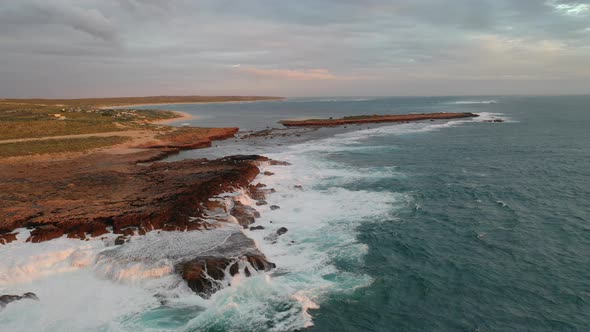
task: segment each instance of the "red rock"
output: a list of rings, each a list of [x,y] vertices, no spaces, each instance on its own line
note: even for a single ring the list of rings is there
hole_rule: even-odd
[[[32,231],[30,237],[26,241],[28,242],[37,243],[54,239],[60,237],[64,235],[64,229],[59,228],[54,225],[47,225],[38,227]]]
[[[106,234],[111,226],[114,233],[129,235],[135,230],[140,234],[159,229],[170,230],[189,230],[204,229],[209,227],[199,219],[207,214],[206,206],[211,204],[209,199],[222,193],[234,191],[239,188],[248,188],[252,180],[259,174],[258,163],[267,162],[267,158],[256,156],[235,156],[214,160],[197,159],[166,163],[156,163],[146,166],[117,162],[117,158],[130,158],[130,156],[114,156],[109,161],[88,157],[88,165],[83,157],[74,164],[56,163],[56,167],[31,165],[30,174],[36,175],[23,181],[4,181],[0,171],[0,232],[8,233],[14,229],[28,226],[34,228],[28,241],[35,242],[50,240],[66,234],[71,238],[85,239],[89,236],[96,237]],[[77,184],[66,191],[55,189],[75,182]],[[253,217],[259,216],[256,211],[249,210],[247,214]],[[27,195],[27,200],[21,199],[21,194]]]
[[[477,117],[479,115],[467,112],[466,112],[464,113],[436,113],[414,114],[379,115],[367,115],[347,117],[336,119],[324,119],[302,120],[286,120],[278,122],[286,126],[313,126],[317,127],[334,126],[349,124],[383,123],[384,122],[399,122],[404,123],[414,121],[418,121],[434,119],[449,119],[473,117]]]
[[[236,218],[239,224],[246,228],[251,224],[255,222],[255,218],[260,217],[260,215],[254,208],[245,205],[237,201],[236,201],[234,206],[230,212],[230,214]]]
[[[16,234],[17,235],[19,234],[17,233],[9,233],[5,234],[0,234],[0,244],[7,244],[16,240],[17,240]]]

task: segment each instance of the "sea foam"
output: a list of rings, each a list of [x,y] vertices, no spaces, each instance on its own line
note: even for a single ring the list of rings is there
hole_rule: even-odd
[[[38,295],[41,301],[10,304],[0,316],[0,331],[33,330],[65,331],[73,330],[135,331],[140,330],[253,330],[286,331],[304,328],[313,325],[313,313],[330,295],[350,293],[373,282],[371,276],[361,270],[354,272],[341,270],[338,264],[361,266],[369,247],[357,239],[357,228],[365,223],[396,222],[395,210],[412,203],[412,198],[403,194],[349,189],[349,182],[391,176],[403,176],[395,167],[355,169],[329,159],[332,153],[376,148],[364,143],[368,137],[384,135],[400,135],[438,130],[462,124],[472,120],[457,120],[440,123],[425,122],[384,126],[345,133],[333,137],[285,147],[282,151],[269,154],[271,158],[290,162],[292,166],[265,166],[263,170],[274,172],[273,176],[260,175],[254,182],[262,182],[277,192],[267,196],[268,205],[257,207],[262,216],[256,223],[266,229],[256,231],[244,230],[245,234],[254,239],[261,250],[278,267],[274,271],[255,273],[250,279],[238,274],[223,281],[223,288],[207,299],[195,295],[181,278],[172,271],[174,264],[184,257],[202,254],[238,230],[237,225],[229,224],[225,228],[200,232],[151,232],[120,247],[113,247],[113,239],[82,241],[63,238],[38,244],[22,243],[25,239],[0,247],[0,272],[0,291],[19,294],[30,291]],[[255,203],[242,191],[226,194],[246,205]],[[274,241],[266,239],[282,226],[289,230]],[[279,209],[271,210],[269,205],[278,205]]]

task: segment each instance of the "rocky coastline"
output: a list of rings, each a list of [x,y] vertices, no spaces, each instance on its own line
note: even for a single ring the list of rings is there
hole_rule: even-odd
[[[466,112],[462,113],[434,113],[412,114],[386,115],[369,115],[353,116],[335,119],[319,119],[297,120],[285,120],[278,122],[287,127],[323,127],[356,124],[395,122],[409,122],[429,120],[441,120],[461,118],[477,117],[478,115],[473,113]]]
[[[272,177],[272,172],[260,170],[265,165],[289,165],[257,155],[237,155],[214,159],[192,159],[163,163],[164,158],[183,150],[210,147],[212,141],[234,137],[239,128],[182,128],[158,134],[122,154],[102,151],[58,160],[22,160],[16,163],[0,162],[0,245],[6,245],[16,241],[37,243],[65,237],[78,241],[102,240],[112,247],[98,255],[94,263],[96,270],[109,274],[114,270],[125,270],[127,264],[145,263],[149,276],[159,275],[158,268],[148,269],[159,260],[173,262],[161,273],[175,273],[186,281],[187,286],[202,297],[208,297],[218,290],[228,286],[233,276],[240,274],[247,277],[259,271],[269,271],[276,267],[240,229],[264,231],[264,226],[249,227],[261,216],[255,207],[266,205],[266,196],[275,191],[262,183],[253,183],[259,174]],[[415,121],[429,119],[445,119],[478,116],[470,113],[442,113],[417,115],[356,117],[333,120],[308,120],[292,126],[318,126],[363,122]],[[264,236],[265,241],[274,242],[289,230],[283,227]],[[153,241],[155,235],[159,244],[166,242],[175,244],[175,251],[166,251],[166,247],[158,248]],[[267,137],[270,131],[252,137]],[[280,206],[272,205],[267,208],[275,211]],[[11,295],[5,299],[19,300]]]
[[[282,164],[259,155],[244,155],[230,156],[214,160],[198,159],[173,162],[159,162],[162,158],[182,150],[210,146],[212,140],[233,137],[238,128],[215,128],[206,139],[197,139],[190,133],[168,137],[165,141],[146,144],[133,153],[118,154],[94,153],[70,159],[39,162],[21,162],[18,168],[12,163],[0,163],[0,246],[19,240],[19,230],[26,229],[29,235],[25,242],[37,243],[65,237],[82,241],[116,238],[114,244],[120,245],[104,253],[118,251],[149,233],[174,232],[205,234],[214,229],[231,229],[231,234],[225,240],[200,254],[189,251],[185,256],[175,258],[174,272],[180,275],[195,292],[206,297],[219,289],[222,281],[238,273],[248,276],[259,270],[269,271],[275,267],[256,247],[254,241],[245,236],[239,229],[246,228],[260,216],[255,208],[243,203],[239,196],[225,194],[238,192],[262,206],[267,193],[274,191],[251,183],[260,172],[261,164]],[[186,242],[189,248],[192,242]]]

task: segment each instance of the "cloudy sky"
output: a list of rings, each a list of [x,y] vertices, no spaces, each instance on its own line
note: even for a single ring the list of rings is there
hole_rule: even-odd
[[[553,94],[590,93],[590,0],[219,0],[0,0],[0,97],[66,97],[210,94],[221,95],[340,96],[518,94]]]

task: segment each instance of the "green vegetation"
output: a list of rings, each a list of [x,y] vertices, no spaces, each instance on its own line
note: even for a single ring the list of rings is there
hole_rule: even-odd
[[[83,134],[88,134],[150,128],[151,121],[174,118],[178,115],[172,111],[152,110],[110,109],[103,108],[115,105],[119,106],[145,104],[151,104],[246,101],[280,99],[275,97],[208,96],[156,96],[151,97],[94,98],[84,99],[0,99],[0,140]]]
[[[173,141],[186,138],[187,137],[207,137],[215,134],[220,131],[220,128],[211,128],[189,127],[185,127],[183,128],[176,128],[176,130],[168,130],[167,132],[155,136],[156,139],[168,141]]]
[[[0,103],[0,140],[57,136],[111,132],[141,128],[145,128],[146,122],[177,117],[175,113],[169,111],[147,110],[102,110],[94,108],[67,108],[63,106],[48,105]]]
[[[96,148],[120,144],[130,140],[130,137],[116,136],[110,136],[108,137],[95,137],[79,138],[57,139],[52,139],[13,143],[4,143],[0,144],[0,158],[18,156],[27,156],[41,154],[72,152],[81,152]]]

